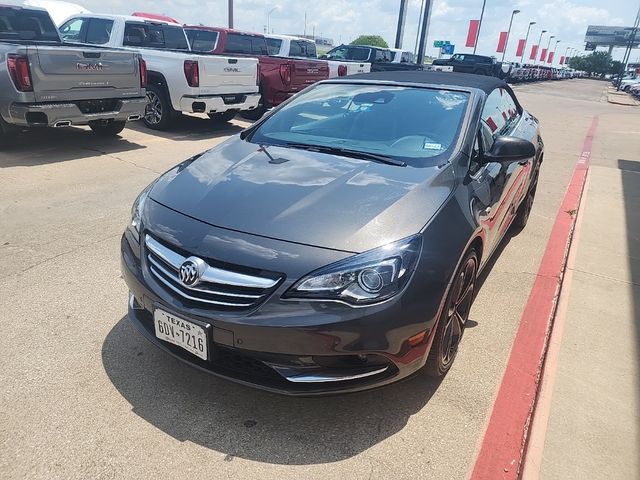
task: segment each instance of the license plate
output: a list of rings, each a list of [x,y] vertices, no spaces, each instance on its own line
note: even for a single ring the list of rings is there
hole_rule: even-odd
[[[191,322],[175,316],[160,309],[155,309],[154,314],[155,334],[157,338],[161,339],[180,347],[206,361],[208,357],[208,345],[206,331],[203,327]]]

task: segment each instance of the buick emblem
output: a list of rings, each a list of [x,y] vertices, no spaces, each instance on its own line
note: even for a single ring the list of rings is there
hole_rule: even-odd
[[[185,286],[190,287],[196,285],[200,280],[202,275],[206,269],[207,265],[202,259],[195,257],[188,257],[181,265],[179,269],[179,276],[181,283]]]

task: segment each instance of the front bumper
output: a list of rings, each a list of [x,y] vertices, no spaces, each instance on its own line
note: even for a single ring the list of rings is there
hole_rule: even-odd
[[[8,123],[21,126],[47,126],[54,127],[78,125],[86,125],[93,121],[113,120],[118,121],[128,121],[137,120],[143,117],[147,101],[146,97],[137,97],[135,98],[105,100],[52,103],[12,103],[9,109]],[[108,111],[91,111],[97,108],[101,108],[98,102],[108,102],[112,102],[108,107]],[[95,106],[91,106],[91,102],[96,102]]]
[[[250,93],[248,94],[233,94],[193,96],[186,95],[180,98],[180,111],[195,113],[222,113],[231,110],[235,110],[242,111],[255,109],[258,105],[260,100],[260,93]]]
[[[123,277],[130,290],[129,307],[129,319],[145,338],[169,354],[203,371],[247,385],[282,394],[308,396],[353,392],[381,386],[408,376],[420,369],[425,363],[435,323],[435,315],[416,318],[416,311],[402,305],[401,299],[372,309],[318,304],[307,310],[292,302],[285,312],[280,305],[272,316],[262,316],[257,321],[255,312],[235,318],[219,314],[205,316],[200,312],[182,307],[180,302],[151,283],[145,273],[140,259],[131,247],[130,233],[126,232],[122,239],[121,265]],[[176,346],[155,337],[153,311],[159,307],[177,316],[196,323],[206,329],[211,353],[209,360],[203,360]],[[426,333],[422,342],[410,346],[408,339],[421,331]]]

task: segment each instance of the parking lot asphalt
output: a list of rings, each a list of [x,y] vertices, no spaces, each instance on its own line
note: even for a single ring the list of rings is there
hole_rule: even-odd
[[[172,165],[221,141],[248,124],[238,121],[221,128],[204,118],[184,117],[172,132],[158,134],[138,125],[125,130],[119,140],[99,139],[84,129],[32,132],[20,136],[17,143],[0,154],[0,443],[0,478],[33,478],[249,478],[272,479],[465,478],[473,464],[516,331],[557,211],[594,114],[615,118],[621,107],[606,103],[606,84],[586,79],[517,86],[518,99],[541,121],[546,148],[536,202],[526,230],[503,241],[500,255],[485,274],[458,357],[450,373],[439,383],[419,374],[401,383],[370,392],[326,398],[290,398],[257,391],[204,374],[178,362],[147,343],[126,320],[127,291],[119,272],[119,238],[128,221],[131,203],[142,188]]]

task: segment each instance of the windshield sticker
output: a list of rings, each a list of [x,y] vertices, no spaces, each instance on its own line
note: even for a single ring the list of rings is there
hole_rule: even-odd
[[[442,146],[440,143],[424,142],[423,147],[423,149],[428,150],[442,150]]]

